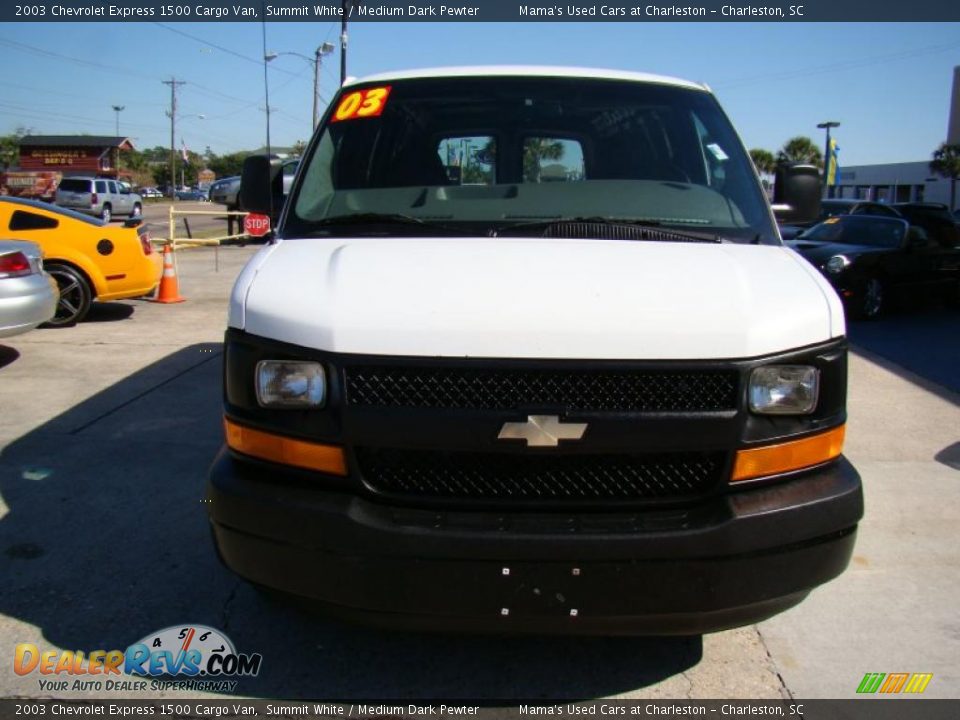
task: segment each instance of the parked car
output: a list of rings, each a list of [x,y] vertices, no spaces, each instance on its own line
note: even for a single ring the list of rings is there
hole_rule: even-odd
[[[142,214],[142,197],[116,181],[112,179],[88,177],[68,177],[60,181],[55,197],[56,205],[100,218],[108,223],[114,215],[136,217]]]
[[[139,190],[139,194],[146,199],[155,199],[162,198],[163,194],[155,187],[144,187]]]
[[[960,249],[947,247],[937,242],[920,226],[909,224],[905,219],[867,215],[846,215],[833,217],[805,231],[787,245],[797,251],[823,273],[844,300],[849,315],[855,318],[872,319],[882,314],[887,307],[890,297],[906,291],[910,293],[940,293],[952,301],[960,301]]]
[[[780,230],[783,240],[792,240],[805,230],[831,217],[850,214],[868,214],[887,217],[900,217],[899,213],[888,205],[878,202],[854,199],[823,199],[821,203],[821,210],[819,216],[815,221],[801,224],[793,223],[780,225]]]
[[[233,176],[216,181],[209,186],[209,199],[213,202],[227,205],[227,210],[234,211],[242,209],[240,198],[241,176]],[[284,199],[289,193],[301,158],[291,158],[284,160],[275,160],[280,166],[280,171],[282,175],[282,185]],[[275,211],[275,216],[279,216],[280,207]]]
[[[84,319],[93,300],[104,301],[143,296],[155,288],[159,280],[162,261],[151,245],[147,226],[138,219],[132,219],[121,225],[110,225],[83,214],[37,201],[0,197],[0,236],[36,242],[43,249],[45,270],[56,280],[59,290],[59,300],[56,313],[50,325],[68,325]]]
[[[892,207],[905,219],[913,225],[922,227],[933,240],[946,247],[960,247],[960,235],[953,216],[945,204],[917,202],[894,203]]]
[[[239,193],[241,176],[232,176],[215,181],[210,185],[209,192],[209,198],[211,202],[227,205],[227,210],[232,211],[238,210]]]
[[[56,310],[59,294],[57,285],[53,278],[43,270],[42,250],[36,243],[24,241],[0,240],[0,339],[26,332],[53,318]]]
[[[207,199],[206,193],[198,189],[194,188],[193,189],[181,190],[176,191],[175,196],[177,200],[186,201],[206,201]]]

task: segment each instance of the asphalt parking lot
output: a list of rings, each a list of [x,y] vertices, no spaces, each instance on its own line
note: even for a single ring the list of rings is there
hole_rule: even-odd
[[[931,306],[853,329],[847,453],[864,478],[867,508],[851,568],[838,580],[816,591],[802,605],[760,625],[694,638],[493,638],[390,633],[335,622],[263,597],[219,566],[210,543],[203,500],[206,470],[222,441],[220,418],[221,342],[231,281],[257,246],[188,250],[177,259],[184,304],[162,305],[136,300],[94,306],[88,321],[72,328],[39,330],[0,342],[0,653],[0,697],[64,696],[39,689],[37,676],[19,677],[10,669],[14,645],[29,641],[44,649],[121,649],[154,631],[185,622],[220,627],[242,651],[264,654],[261,675],[241,682],[234,694],[261,698],[591,698],[605,696],[665,698],[849,698],[866,672],[928,672],[934,675],[925,696],[960,698],[960,543],[960,317],[958,312]],[[141,695],[121,691],[120,697],[204,696],[200,693],[154,692]]]

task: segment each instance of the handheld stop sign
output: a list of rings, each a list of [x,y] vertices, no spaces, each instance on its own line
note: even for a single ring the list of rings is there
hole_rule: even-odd
[[[269,216],[256,213],[248,213],[244,218],[244,232],[255,237],[261,237],[267,234],[270,229],[270,220]]]

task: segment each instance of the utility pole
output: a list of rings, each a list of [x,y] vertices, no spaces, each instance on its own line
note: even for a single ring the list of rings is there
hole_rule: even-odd
[[[170,81],[160,81],[170,86],[171,90],[171,109],[166,112],[171,122],[170,147],[170,160],[169,165],[170,175],[171,197],[174,202],[176,198],[175,188],[176,184],[175,178],[176,160],[175,135],[175,126],[177,107],[177,103],[176,92],[177,86],[186,84],[186,81],[179,81],[172,77]]]

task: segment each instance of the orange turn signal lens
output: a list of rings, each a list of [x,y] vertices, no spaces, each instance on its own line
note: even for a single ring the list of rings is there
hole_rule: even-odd
[[[839,456],[842,451],[846,427],[842,425],[828,431],[809,437],[782,443],[738,451],[732,475],[731,482],[736,482],[798,470],[827,462]]]
[[[341,476],[347,476],[346,462],[343,449],[337,446],[308,442],[272,434],[242,426],[224,417],[224,423],[227,446],[236,451],[257,458],[278,463]]]

